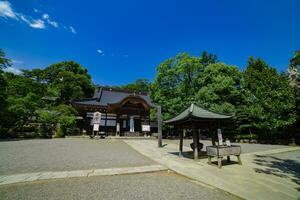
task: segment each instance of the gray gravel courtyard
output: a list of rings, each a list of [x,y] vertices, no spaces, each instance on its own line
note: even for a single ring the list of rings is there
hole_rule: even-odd
[[[23,183],[11,185],[0,186],[0,195],[1,199],[32,199],[30,200],[49,199],[87,199],[91,200],[96,199],[111,199],[134,200],[147,199],[151,200],[156,199],[177,200],[181,199],[198,200],[211,200],[216,199],[220,200],[239,199],[222,191],[209,188],[195,184],[188,179],[171,172],[161,172],[157,173],[152,173],[129,175],[107,176],[88,178],[80,178],[62,179],[43,181],[39,181],[31,183]]]
[[[3,141],[0,142],[0,175],[35,172],[50,171],[59,171],[102,168],[125,167],[140,166],[152,164],[155,162],[145,157],[134,150],[121,140],[113,140],[103,139],[99,140],[81,139],[58,139],[40,140]]]

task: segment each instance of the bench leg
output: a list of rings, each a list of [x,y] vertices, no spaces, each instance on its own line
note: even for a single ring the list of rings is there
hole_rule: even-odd
[[[239,163],[237,164],[242,165],[242,163],[240,155],[237,156],[238,162]]]
[[[218,168],[222,168],[222,157],[218,157]]]
[[[231,162],[230,157],[231,156],[227,156],[227,162],[230,163]]]
[[[208,156],[208,164],[211,165],[211,156]]]

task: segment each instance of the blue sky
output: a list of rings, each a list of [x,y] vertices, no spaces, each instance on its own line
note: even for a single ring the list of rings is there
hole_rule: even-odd
[[[195,0],[178,1],[174,0],[155,0],[143,1],[139,0],[119,1],[113,0],[109,1],[41,0],[28,0],[24,1],[16,0],[4,1],[0,0],[0,46],[14,62],[14,68],[19,69],[43,68],[53,63],[65,60],[73,60],[78,62],[88,69],[95,83],[105,85],[111,85],[126,84],[140,78],[146,78],[153,80],[158,64],[180,52],[187,52],[193,55],[200,55],[203,50],[216,54],[222,62],[239,66],[243,70],[249,56],[261,57],[269,64],[281,71],[285,71],[289,60],[295,50],[300,48],[300,0],[253,0],[249,1],[231,0],[209,0],[205,1]]]

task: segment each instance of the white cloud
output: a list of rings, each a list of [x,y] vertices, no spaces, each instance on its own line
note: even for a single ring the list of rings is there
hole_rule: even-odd
[[[49,19],[49,15],[46,13],[45,14],[44,13],[42,17],[44,17],[42,18],[46,20]]]
[[[29,25],[30,27],[38,29],[45,29],[46,28],[45,24],[43,20],[38,19],[36,20],[31,21],[31,23]]]
[[[22,71],[16,68],[12,67],[7,67],[9,68],[5,68],[4,71],[9,72],[16,74],[22,74]]]
[[[18,17],[19,15],[20,19],[31,27],[37,29],[45,29],[46,27],[43,20],[39,19],[34,19],[32,20],[28,19],[25,15],[19,14]]]
[[[55,21],[50,18],[49,14],[45,13],[43,14],[41,19],[31,17],[31,16],[20,13],[14,11],[10,2],[8,1],[2,1],[0,0],[0,17],[8,18],[16,20],[21,22],[25,22],[26,24],[32,28],[39,29],[46,29],[47,26],[45,25],[49,25],[55,28],[59,28],[59,23]],[[67,27],[62,25],[64,28],[74,34],[78,33],[77,32],[73,26],[71,26]],[[33,8],[33,11],[36,13],[41,13],[41,11],[35,8]]]
[[[96,51],[100,54],[104,53],[103,52],[103,51],[99,49]]]
[[[74,34],[76,34],[77,33],[74,27],[73,26],[69,26],[70,31]]]
[[[128,58],[130,56],[126,54],[124,55],[123,56],[123,57]]]
[[[44,13],[42,17],[43,17],[43,19],[47,21],[47,23],[53,26],[53,27],[58,28],[58,23],[56,21],[50,20],[50,18],[48,14],[46,13]]]
[[[0,1],[0,15],[1,17],[10,18],[17,19],[16,13],[13,10],[10,3],[7,1]]]
[[[31,27],[34,28],[39,29],[43,29],[45,28],[44,21],[43,21],[39,19],[33,19],[29,18],[24,15],[20,13],[16,13],[12,8],[11,4],[7,1],[0,1],[0,17],[11,18],[15,20],[19,20],[20,19]]]

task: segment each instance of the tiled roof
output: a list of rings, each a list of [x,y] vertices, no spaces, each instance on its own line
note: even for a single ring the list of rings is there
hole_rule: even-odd
[[[108,104],[112,104],[121,102],[123,99],[129,96],[132,96],[134,93],[129,91],[117,89],[103,88],[98,88],[95,92],[94,96],[93,98],[74,100],[73,103],[78,104],[85,105],[104,106],[108,106]],[[135,93],[135,95],[140,97],[143,99],[152,107],[154,106],[150,97],[150,96],[144,93]]]
[[[193,103],[191,105],[181,113],[173,118],[166,121],[164,123],[171,124],[178,122],[183,121],[190,118],[199,119],[227,119],[232,117],[233,116],[224,115],[212,112],[213,111],[209,111],[202,108]]]

